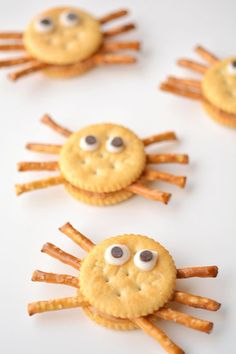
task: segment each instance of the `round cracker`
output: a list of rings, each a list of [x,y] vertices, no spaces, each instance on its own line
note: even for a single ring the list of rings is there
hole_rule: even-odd
[[[233,114],[227,113],[217,108],[204,99],[202,103],[204,108],[212,119],[225,126],[227,126],[231,128],[236,128],[236,114]]]

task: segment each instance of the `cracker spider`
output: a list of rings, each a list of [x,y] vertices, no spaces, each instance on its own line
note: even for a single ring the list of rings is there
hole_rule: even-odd
[[[42,282],[67,285],[77,289],[77,294],[72,297],[33,302],[28,305],[28,311],[29,315],[50,311],[81,307],[90,319],[108,328],[123,330],[139,328],[157,340],[162,347],[169,353],[174,354],[184,353],[155,323],[159,318],[177,323],[209,334],[213,327],[213,323],[189,315],[172,309],[169,303],[174,302],[197,308],[213,311],[217,311],[220,307],[219,303],[211,299],[176,290],[176,279],[181,279],[193,277],[216,277],[219,269],[215,266],[195,267],[177,269],[171,256],[165,248],[153,239],[141,235],[127,234],[109,238],[97,245],[67,223],[59,229],[88,253],[82,261],[76,257],[67,253],[50,243],[45,244],[42,249],[43,252],[80,271],[79,277],[62,274],[46,273],[38,270],[33,273],[32,280]]]
[[[196,46],[195,51],[207,62],[208,66],[194,61],[186,59],[181,59],[177,61],[177,64],[183,67],[203,75],[202,81],[189,78],[179,78],[172,76],[168,77],[166,81],[160,85],[161,90],[166,91],[181,96],[201,101],[206,110],[213,119],[222,124],[231,127],[236,127],[236,102],[235,98],[236,86],[236,58],[229,58],[222,60],[217,57],[201,46]]]
[[[27,66],[21,70],[9,74],[10,79],[15,80],[30,74],[41,71],[48,76],[53,77],[70,77],[79,75],[88,70],[99,65],[116,64],[127,64],[136,62],[135,57],[128,55],[120,55],[115,53],[120,50],[133,50],[138,51],[140,47],[140,42],[136,41],[122,42],[113,42],[108,39],[136,28],[134,24],[130,23],[102,31],[102,25],[124,16],[128,13],[127,10],[119,10],[105,16],[97,19],[89,14],[76,8],[66,7],[60,7],[51,9],[42,13],[31,21],[24,33],[20,32],[4,32],[0,33],[0,40],[4,41],[0,46],[0,51],[22,51],[27,53],[21,56],[0,61],[0,67],[11,67],[16,65],[27,64]]]
[[[177,139],[174,132],[168,132],[152,136],[142,140],[137,137],[132,131],[119,125],[111,124],[97,124],[86,127],[74,133],[59,125],[46,114],[41,121],[68,139],[64,145],[55,145],[31,143],[26,146],[30,151],[60,155],[57,161],[43,162],[19,162],[18,171],[59,171],[60,175],[28,183],[16,185],[16,194],[19,195],[26,192],[56,185],[63,184],[68,192],[77,199],[93,205],[111,205],[125,200],[136,194],[167,204],[172,194],[155,189],[151,189],[144,184],[148,181],[161,180],[184,188],[187,178],[183,176],[177,176],[150,168],[149,164],[175,163],[188,164],[188,155],[182,154],[146,154],[144,147],[154,143]]]

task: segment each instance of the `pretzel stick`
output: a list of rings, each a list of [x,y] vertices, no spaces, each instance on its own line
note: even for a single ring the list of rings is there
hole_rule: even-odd
[[[72,287],[79,288],[79,279],[76,277],[64,274],[59,274],[42,272],[42,271],[37,270],[33,273],[31,281],[50,283],[67,285]]]
[[[36,63],[24,69],[11,73],[8,75],[11,80],[15,81],[24,76],[26,76],[33,73],[40,71],[50,66],[48,65],[50,64],[37,62]]]
[[[93,57],[94,62],[96,65],[109,64],[128,64],[135,63],[137,59],[129,55],[123,55],[105,54],[97,54],[97,55]]]
[[[70,223],[66,223],[61,227],[59,229],[62,233],[69,237],[73,241],[87,252],[91,251],[94,246],[95,246],[94,243],[81,233],[73,227]]]
[[[205,74],[208,69],[208,67],[204,65],[194,61],[186,59],[181,59],[177,61],[177,64],[182,67],[186,68],[191,69],[191,70],[201,74]]]
[[[195,49],[196,52],[204,59],[210,64],[216,64],[214,63],[219,62],[220,59],[210,52],[203,47],[201,46],[197,46]]]
[[[176,185],[182,188],[184,188],[186,183],[186,177],[182,176],[177,176],[167,173],[162,172],[160,171],[148,169],[145,169],[145,170],[142,176],[145,180],[151,181],[160,180]]]
[[[1,44],[0,47],[0,51],[12,51],[25,50],[24,46],[21,44]]]
[[[58,124],[47,114],[46,114],[41,118],[41,122],[46,125],[53,129],[53,130],[66,137],[69,137],[72,133],[73,132],[64,127]]]
[[[18,171],[55,171],[59,169],[58,162],[56,161],[50,161],[48,162],[20,162],[17,164],[18,168]]]
[[[189,159],[188,155],[184,154],[148,154],[146,155],[147,159],[147,163],[153,164],[152,163],[158,164],[167,163],[172,163],[187,164],[189,163]]]
[[[118,10],[111,13],[107,15],[106,15],[99,19],[99,22],[102,24],[104,24],[111,21],[124,16],[128,14],[128,11],[124,9],[120,9],[122,10]]]
[[[136,50],[136,51],[140,50],[140,42],[138,41],[133,41],[131,42],[108,42],[103,44],[102,50],[110,52],[108,51],[111,51],[126,50]]]
[[[35,314],[37,313],[41,313],[51,311],[66,309],[74,308],[82,306],[83,303],[79,297],[69,297],[65,298],[57,299],[45,301],[41,301],[30,303],[28,306],[28,312],[30,316]]]
[[[0,39],[21,39],[23,37],[23,33],[21,32],[1,32],[0,35]]]
[[[46,188],[64,183],[64,178],[61,176],[54,176],[56,177],[52,177],[45,179],[43,179],[27,183],[21,184],[16,184],[15,187],[16,195],[18,196],[26,192],[29,192],[34,190]]]
[[[181,279],[182,278],[201,277],[201,278],[208,277],[216,277],[218,273],[218,267],[216,266],[205,266],[201,267],[191,267],[187,268],[177,269],[177,278]]]
[[[163,91],[169,92],[177,95],[194,99],[199,100],[200,100],[203,98],[201,94],[197,92],[192,91],[188,89],[181,88],[178,86],[171,84],[167,83],[163,83],[160,85],[160,89]]]
[[[62,147],[61,145],[46,144],[40,143],[29,143],[26,145],[26,149],[33,151],[42,153],[55,154],[59,154]]]
[[[167,79],[167,81],[170,85],[171,84],[178,86],[178,85],[195,89],[201,90],[201,82],[199,80],[191,79],[186,79],[178,78],[171,76],[170,75]]]
[[[171,195],[170,193],[163,192],[157,189],[153,190],[147,187],[140,183],[135,183],[125,188],[127,190],[135,194],[137,194],[149,199],[156,200],[154,201],[159,201],[167,205],[170,199]]]
[[[139,327],[147,334],[151,336],[157,341],[158,341],[161,346],[170,354],[184,354],[184,351],[180,348],[173,342],[170,339],[163,331],[154,325],[151,321],[146,318],[141,317],[134,320],[132,321]]]
[[[124,25],[108,30],[103,32],[104,37],[110,37],[121,34],[125,32],[127,32],[136,28],[135,24],[131,23]]]
[[[144,145],[144,146],[151,145],[151,144],[166,141],[173,140],[177,140],[177,137],[175,133],[170,131],[171,132],[167,132],[151,136],[142,140]]]
[[[56,259],[57,259],[63,263],[69,265],[78,270],[80,269],[81,261],[81,260],[74,256],[65,252],[59,248],[54,245],[50,243],[46,243],[43,247],[41,251],[42,252],[47,254]]]
[[[175,291],[173,299],[173,301],[189,306],[197,308],[199,308],[211,311],[216,311],[220,308],[221,304],[211,299],[195,295],[194,295],[179,291]]]
[[[16,58],[3,60],[0,60],[0,68],[13,66],[26,63],[31,62],[35,60],[30,57],[20,57]]]
[[[177,323],[193,329],[207,333],[210,333],[213,327],[213,323],[203,320],[197,318],[181,312],[173,310],[169,308],[163,308],[154,313],[154,316],[156,316],[161,319],[166,320],[173,321]]]

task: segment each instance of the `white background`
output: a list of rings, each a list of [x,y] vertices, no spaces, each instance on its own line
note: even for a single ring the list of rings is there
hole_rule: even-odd
[[[174,256],[177,266],[185,266],[217,264],[221,270],[217,279],[196,279],[179,281],[177,288],[217,299],[224,305],[218,313],[208,313],[200,310],[184,309],[188,312],[213,321],[215,325],[213,333],[209,336],[172,323],[160,322],[160,326],[188,353],[201,354],[233,353],[236,317],[235,258],[235,210],[236,204],[235,185],[236,175],[235,160],[236,154],[235,131],[222,127],[208,118],[198,102],[180,98],[160,92],[156,86],[169,74],[192,75],[186,71],[175,66],[175,60],[182,56],[197,58],[192,49],[198,43],[204,45],[222,58],[235,55],[236,11],[236,1],[208,1],[183,0],[178,2],[148,0],[110,1],[83,0],[70,3],[83,7],[98,16],[123,7],[131,8],[131,16],[119,22],[134,20],[138,25],[138,29],[132,33],[123,35],[120,39],[140,39],[144,45],[137,64],[132,66],[106,67],[91,71],[82,77],[64,81],[50,80],[38,74],[14,83],[8,81],[4,69],[0,74],[0,107],[1,123],[0,136],[1,152],[0,156],[1,226],[0,267],[1,271],[0,332],[0,352],[6,354],[26,354],[109,353],[122,354],[164,353],[158,344],[140,331],[126,332],[115,332],[96,325],[87,319],[80,309],[63,311],[28,317],[26,307],[28,302],[73,295],[74,289],[61,286],[31,282],[30,277],[34,269],[73,274],[70,268],[40,253],[41,246],[48,241],[75,255],[82,256],[82,251],[68,239],[60,234],[57,228],[68,221],[97,242],[109,236],[129,232],[146,234],[154,237],[166,246]],[[176,130],[180,140],[156,146],[153,151],[189,153],[191,160],[191,165],[160,166],[162,170],[189,176],[185,191],[161,182],[160,188],[174,193],[168,206],[137,197],[114,207],[101,208],[84,205],[70,198],[60,186],[24,195],[18,198],[14,194],[14,184],[47,176],[51,173],[16,173],[16,161],[44,161],[54,157],[24,151],[25,142],[63,143],[63,139],[38,122],[40,117],[46,111],[62,124],[74,130],[94,122],[111,122],[120,123],[130,127],[141,137],[168,130]],[[64,1],[1,0],[0,11],[1,30],[22,30],[33,15],[48,7],[64,3]]]

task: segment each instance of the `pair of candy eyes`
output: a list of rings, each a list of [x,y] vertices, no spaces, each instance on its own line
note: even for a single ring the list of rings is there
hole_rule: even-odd
[[[126,245],[118,244],[115,245],[113,244],[106,249],[104,256],[106,262],[111,265],[120,266],[126,263],[130,258],[130,251],[128,247]],[[157,262],[158,257],[158,253],[155,251],[147,249],[140,249],[134,256],[134,263],[137,268],[142,271],[151,271],[155,266]]]
[[[80,148],[85,151],[93,151],[97,150],[100,144],[98,139],[94,136],[92,135],[88,135],[83,137],[82,137],[80,141]],[[109,138],[106,142],[106,149],[110,152],[117,153],[123,150],[125,146],[122,138],[118,136],[117,136]]]
[[[78,14],[74,12],[68,11],[67,12],[63,12],[60,16],[60,20],[61,24],[67,27],[72,27],[78,25],[80,22],[80,18]],[[35,25],[35,30],[38,32],[42,32],[46,33],[47,32],[51,32],[54,28],[54,23],[51,17],[50,16],[46,16],[44,17],[39,18],[41,19],[36,20]]]
[[[230,62],[227,67],[227,70],[229,74],[236,76],[236,60],[235,60],[231,62]]]

